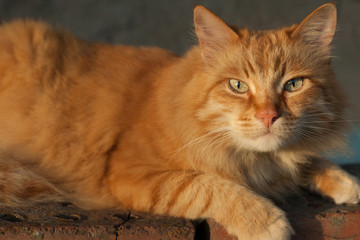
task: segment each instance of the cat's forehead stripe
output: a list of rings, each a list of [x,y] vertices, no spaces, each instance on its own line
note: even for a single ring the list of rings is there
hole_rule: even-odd
[[[250,59],[246,59],[246,65],[252,74],[255,74],[256,73],[255,69],[249,60]]]
[[[247,79],[252,78],[256,75],[264,77],[284,77],[286,73],[288,66],[286,59],[286,51],[283,49],[287,42],[288,36],[279,30],[267,31],[249,31],[244,29],[239,31],[239,35],[242,36],[240,43],[242,46],[242,52],[241,52],[243,64],[241,66],[243,72]]]

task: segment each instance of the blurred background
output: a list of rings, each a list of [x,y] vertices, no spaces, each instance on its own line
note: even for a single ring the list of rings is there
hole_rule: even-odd
[[[278,28],[287,25],[298,23],[316,8],[327,1],[317,0],[225,0],[171,0],[74,0],[70,1],[64,0],[0,0],[0,19],[7,21],[18,18],[26,18],[46,21],[52,24],[69,30],[75,35],[86,40],[118,44],[124,44],[142,46],[157,46],[171,50],[180,55],[197,42],[193,37],[192,10],[195,5],[204,5],[230,24],[256,29]],[[360,0],[336,0],[338,11],[338,30],[335,36],[333,49],[335,71],[341,84],[347,93],[351,104],[348,115],[349,121],[352,127],[349,136],[350,146],[352,154],[345,156],[334,156],[336,161],[342,163],[360,162]]]

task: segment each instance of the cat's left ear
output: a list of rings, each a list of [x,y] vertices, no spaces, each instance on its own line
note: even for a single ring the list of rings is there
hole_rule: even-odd
[[[222,49],[226,45],[235,41],[238,39],[238,35],[222,20],[206,8],[202,6],[196,6],[194,9],[194,20],[195,30],[199,40],[202,51],[203,58],[207,59],[212,57],[213,53],[214,53]]]
[[[336,28],[337,14],[336,7],[334,3],[328,3],[321,6],[314,11],[301,22],[296,28],[292,34],[293,37],[300,37],[304,41],[310,44],[314,44],[320,46],[329,46],[333,38]]]

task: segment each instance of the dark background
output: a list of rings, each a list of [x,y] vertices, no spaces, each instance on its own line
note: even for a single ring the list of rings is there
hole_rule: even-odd
[[[0,19],[7,21],[17,18],[26,18],[43,20],[52,24],[69,30],[79,37],[91,41],[97,41],[118,44],[124,44],[141,46],[159,46],[173,51],[181,55],[192,45],[197,44],[193,34],[192,13],[193,7],[198,4],[206,6],[227,22],[239,26],[258,29],[278,28],[287,25],[298,23],[320,5],[327,2],[318,0],[218,0],[82,0],[0,0]],[[355,153],[360,147],[360,130],[355,130],[360,124],[360,0],[336,0],[338,11],[338,30],[335,36],[333,49],[335,71],[341,84],[347,93],[352,104],[348,116],[355,128],[350,137]]]

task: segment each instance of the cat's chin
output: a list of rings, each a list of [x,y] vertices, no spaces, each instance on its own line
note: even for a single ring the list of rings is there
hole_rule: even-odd
[[[248,150],[255,151],[266,152],[275,151],[280,149],[282,145],[282,141],[280,137],[273,133],[269,133],[253,138],[244,139],[244,140],[241,145]]]

